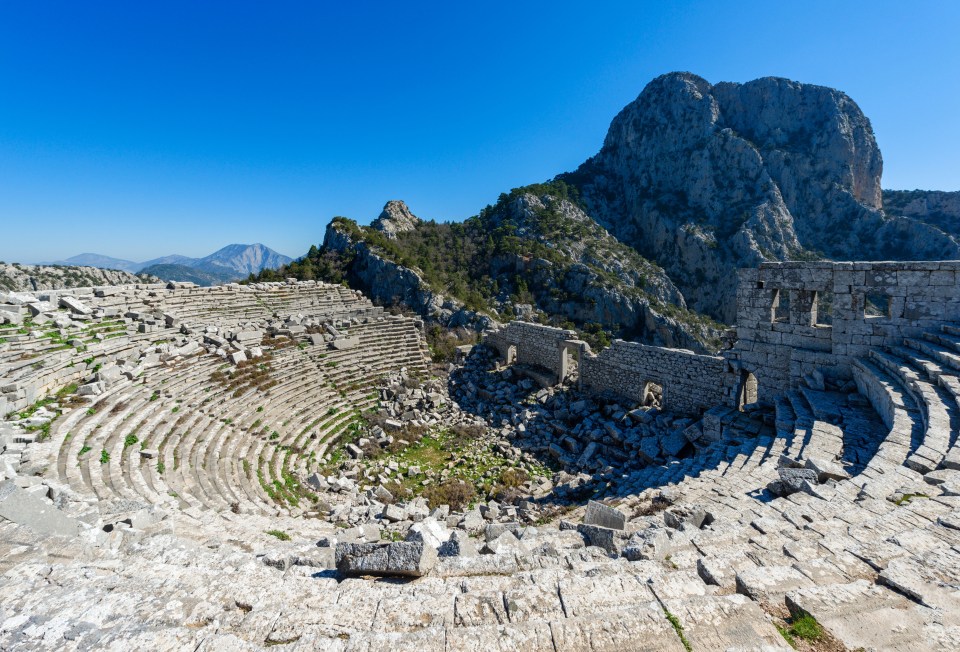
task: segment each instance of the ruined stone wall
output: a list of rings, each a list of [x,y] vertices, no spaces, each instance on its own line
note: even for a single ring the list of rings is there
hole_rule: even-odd
[[[866,355],[870,348],[901,345],[905,337],[915,337],[945,321],[960,320],[960,261],[936,262],[869,262],[765,263],[758,268],[739,270],[737,345],[727,356],[735,372],[745,375],[748,371],[758,378],[760,399],[769,399],[816,371],[838,378],[849,378],[851,361]]]
[[[611,395],[636,403],[642,402],[647,383],[654,382],[663,388],[663,408],[678,412],[695,414],[726,401],[731,385],[725,378],[726,361],[721,357],[698,355],[686,350],[650,346],[619,340],[598,355],[591,353],[588,344],[575,339],[576,332],[541,325],[516,321],[487,336],[486,343],[496,349],[506,361],[513,347],[517,363],[533,365],[552,371],[560,379],[568,371],[567,366],[578,358],[581,387],[589,393]]]
[[[575,331],[568,330],[519,321],[515,321],[486,337],[486,343],[496,349],[506,361],[511,347],[515,347],[516,363],[536,366],[551,371],[560,381],[567,372],[564,357],[564,351],[567,347],[567,343],[576,339]]]
[[[641,402],[647,381],[663,386],[664,409],[693,414],[719,404],[735,407],[755,399],[768,400],[821,374],[838,379],[850,379],[852,360],[866,356],[871,348],[902,345],[904,338],[917,337],[947,321],[960,321],[960,261],[926,262],[809,262],[763,263],[759,268],[740,270],[737,297],[737,344],[719,357],[699,355],[683,350],[649,346],[619,340],[599,355],[592,354],[584,343],[574,340],[575,332],[516,321],[487,338],[506,357],[511,346],[516,348],[517,361],[549,369],[562,379],[570,352],[579,349],[581,385],[589,392],[614,394]]]
[[[668,410],[695,415],[726,401],[728,386],[724,381],[725,360],[721,357],[701,355],[685,350],[650,346],[616,339],[613,344],[598,355],[590,354],[581,362],[580,373],[582,387],[592,393],[617,395],[639,403],[643,399],[647,382],[654,382],[663,388],[663,407]]]

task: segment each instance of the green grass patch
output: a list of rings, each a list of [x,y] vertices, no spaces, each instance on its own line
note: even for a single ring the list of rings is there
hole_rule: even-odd
[[[796,642],[788,628],[780,624],[775,622],[774,624],[776,628],[781,635],[791,647],[796,648]]]
[[[690,643],[686,638],[682,625],[676,616],[664,608],[664,612],[667,619],[673,627],[675,631],[680,639],[682,644],[687,652],[692,652],[692,647]]]
[[[131,433],[125,437],[124,442],[124,449],[125,449],[135,444],[139,441],[135,434]]]
[[[91,450],[92,450],[90,446],[86,445],[83,445],[80,450],[78,454],[78,458]]]
[[[820,641],[824,636],[824,631],[822,627],[812,615],[805,611],[801,610],[791,616],[787,630],[787,634],[794,639],[798,638],[810,642]],[[789,642],[791,640],[785,636]]]
[[[909,493],[905,494],[895,501],[895,504],[899,506],[908,503],[912,500],[917,499],[925,499],[930,497],[926,494],[920,493]]]
[[[101,464],[105,464],[109,462],[110,460],[110,455],[108,451],[104,449],[101,451],[100,462]]]
[[[276,538],[282,541],[290,541],[291,539],[290,535],[283,531],[274,529],[266,531],[266,535],[267,534]]]

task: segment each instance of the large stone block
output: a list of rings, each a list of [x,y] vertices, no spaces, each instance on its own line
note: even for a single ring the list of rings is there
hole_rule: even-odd
[[[588,502],[583,522],[587,525],[593,525],[616,530],[624,530],[626,525],[626,515],[622,512],[614,508],[592,500]]]
[[[76,298],[68,296],[62,296],[59,300],[59,305],[68,309],[76,314],[89,315],[93,312],[88,306]]]
[[[350,576],[361,576],[366,575],[420,577],[430,572],[437,562],[437,550],[421,541],[406,541],[389,543],[337,543],[335,561],[338,572]]]
[[[340,337],[332,342],[333,347],[338,350],[346,350],[353,349],[359,346],[360,342],[359,337]]]
[[[0,518],[25,526],[40,534],[63,536],[74,536],[78,534],[80,527],[78,521],[68,517],[47,501],[17,486],[11,481],[7,481],[0,484]]]

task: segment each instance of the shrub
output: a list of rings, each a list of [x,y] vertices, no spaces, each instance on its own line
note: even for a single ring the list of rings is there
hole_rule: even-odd
[[[524,469],[511,467],[504,470],[501,474],[500,479],[500,483],[507,488],[518,488],[530,480],[530,476]]]
[[[423,493],[432,510],[444,504],[449,505],[451,510],[463,510],[476,496],[476,491],[474,487],[461,480],[449,479],[439,484],[428,486]]]
[[[274,529],[266,531],[266,535],[267,534],[276,538],[282,541],[290,541],[291,538],[290,535],[283,531]]]
[[[104,450],[101,451],[100,462],[101,464],[105,464],[109,462],[110,460],[110,456],[109,452],[104,449]]]

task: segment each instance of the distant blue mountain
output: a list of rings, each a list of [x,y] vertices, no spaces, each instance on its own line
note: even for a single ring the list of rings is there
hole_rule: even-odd
[[[104,269],[112,269],[126,271],[132,273],[136,273],[142,266],[140,263],[91,253],[85,253],[60,261],[56,261],[50,264],[56,265],[83,266],[94,267]]]
[[[231,244],[205,257],[195,258],[175,254],[146,261],[141,263],[90,253],[81,254],[52,264],[96,267],[106,269],[117,269],[133,273],[144,272],[158,276],[164,280],[201,281],[197,284],[208,285],[238,280],[266,269],[278,268],[294,259],[277,252],[262,244]]]

